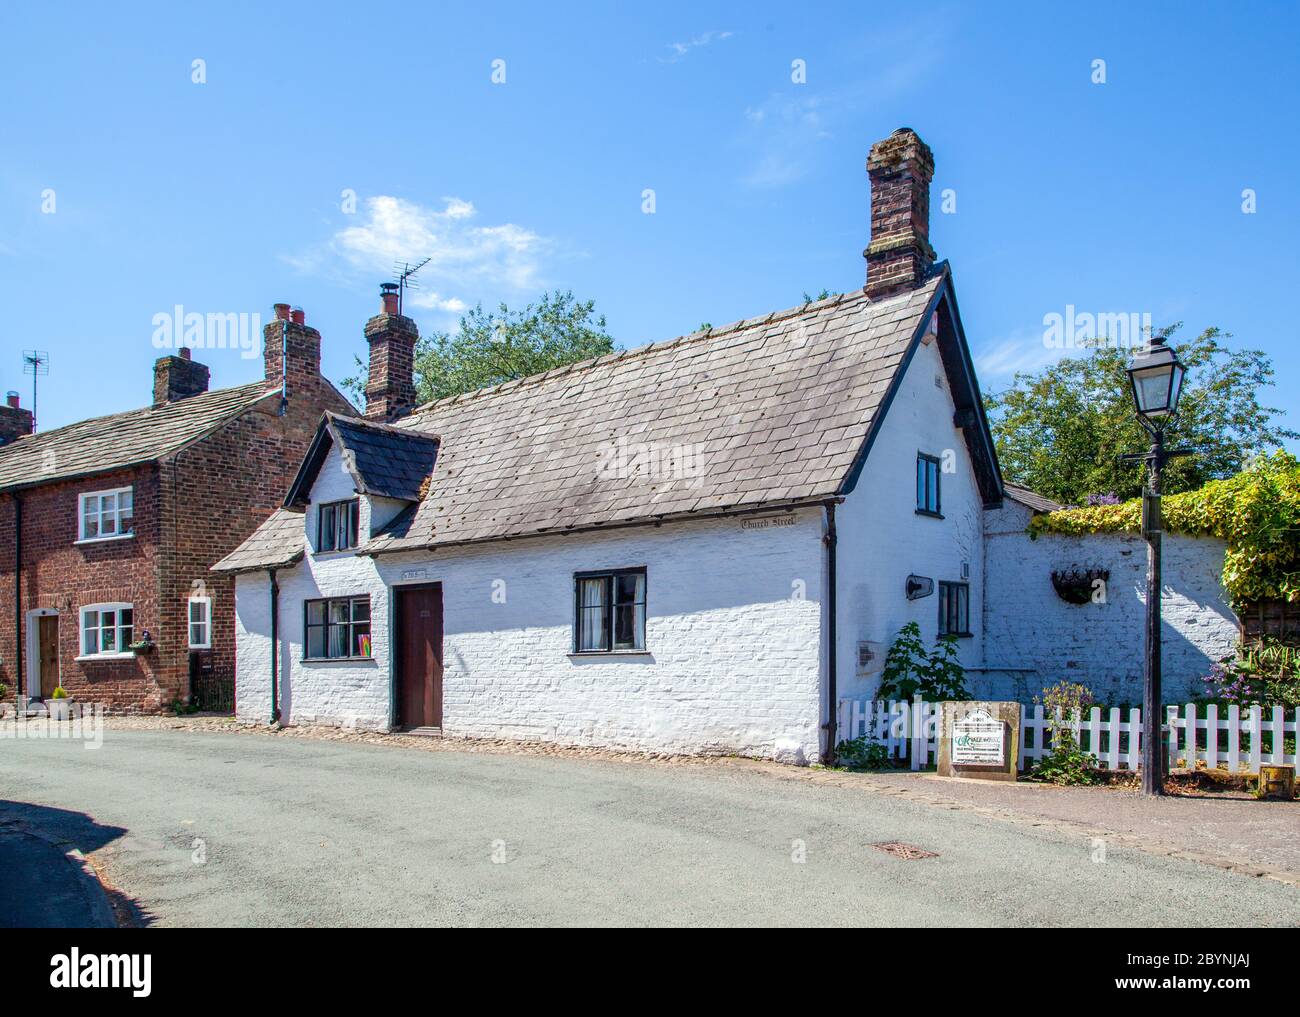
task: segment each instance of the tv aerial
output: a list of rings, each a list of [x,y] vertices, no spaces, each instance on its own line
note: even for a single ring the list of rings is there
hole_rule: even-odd
[[[402,315],[404,293],[407,288],[419,289],[419,284],[413,277],[417,272],[431,261],[430,256],[415,264],[404,261],[395,263],[394,271],[397,275],[398,295],[398,313]]]
[[[48,351],[34,350],[23,350],[23,373],[32,376],[32,414],[33,418],[32,430],[35,434],[36,426],[37,392],[37,379],[41,376],[48,376],[50,357]]]

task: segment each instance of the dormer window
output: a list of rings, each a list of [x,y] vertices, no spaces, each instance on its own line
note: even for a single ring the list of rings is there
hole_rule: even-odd
[[[78,540],[83,541],[107,540],[133,536],[133,490],[130,486],[118,489],[87,493],[79,495],[79,519]]]
[[[359,506],[358,498],[349,500],[322,504],[318,510],[318,531],[317,548],[318,552],[328,552],[352,549],[358,546]]]

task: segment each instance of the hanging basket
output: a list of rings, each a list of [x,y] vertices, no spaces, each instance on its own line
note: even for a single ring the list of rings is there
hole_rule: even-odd
[[[1075,570],[1053,571],[1051,575],[1052,583],[1058,596],[1065,602],[1078,605],[1089,604],[1092,600],[1096,581],[1109,582],[1109,571],[1104,569],[1089,569],[1087,570]]]

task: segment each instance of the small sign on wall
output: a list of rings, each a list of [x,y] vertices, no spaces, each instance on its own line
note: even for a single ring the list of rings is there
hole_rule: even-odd
[[[427,569],[423,568],[411,568],[402,570],[399,577],[400,581],[405,582],[423,580],[427,578]]]
[[[796,522],[796,516],[790,512],[775,516],[749,517],[742,519],[740,525],[743,530],[759,530],[783,527],[793,527]]]

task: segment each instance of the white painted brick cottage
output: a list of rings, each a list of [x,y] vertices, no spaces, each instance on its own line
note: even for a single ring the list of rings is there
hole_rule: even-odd
[[[917,621],[927,639],[953,632],[971,674],[1008,682],[1032,649],[1005,641],[1005,624],[986,603],[986,519],[1003,505],[1004,491],[947,263],[936,263],[928,239],[929,148],[907,128],[871,148],[872,236],[865,289],[411,409],[414,328],[386,289],[383,310],[365,326],[371,350],[366,420],[327,414],[283,508],[216,569],[237,574],[237,709],[241,717],[537,739],[643,750],[734,753],[803,761],[818,758],[834,736],[833,701],[874,691],[884,650],[903,623]]]

